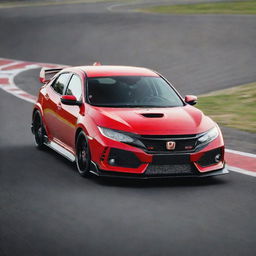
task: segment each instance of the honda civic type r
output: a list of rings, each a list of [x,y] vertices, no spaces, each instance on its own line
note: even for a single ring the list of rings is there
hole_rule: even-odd
[[[70,67],[55,69],[49,69],[43,68],[40,73],[40,81],[45,84],[40,89],[38,98],[33,110],[31,127],[35,138],[35,144],[40,149],[48,146],[67,158],[76,163],[78,171],[81,175],[86,177],[91,173],[101,176],[133,177],[138,178],[171,177],[203,177],[228,173],[224,160],[224,141],[220,130],[217,124],[192,105],[196,104],[197,96],[188,95],[183,99],[170,83],[158,73],[145,68],[118,66],[103,66],[99,65],[90,66]]]

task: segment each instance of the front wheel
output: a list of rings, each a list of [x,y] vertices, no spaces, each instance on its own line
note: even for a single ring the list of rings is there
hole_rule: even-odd
[[[91,159],[89,145],[86,136],[84,132],[80,132],[77,138],[76,145],[76,163],[79,174],[84,177],[88,177],[90,173],[90,167]]]

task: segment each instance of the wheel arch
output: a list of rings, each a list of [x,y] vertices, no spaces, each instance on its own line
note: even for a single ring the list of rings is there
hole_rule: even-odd
[[[85,132],[84,131],[81,127],[78,127],[75,134],[75,146],[76,144],[78,135],[79,135],[81,131]]]
[[[84,132],[85,136],[88,137],[89,135],[88,131],[87,130],[83,124],[81,123],[79,124],[78,124],[75,135],[75,142],[76,144],[77,137],[81,131]]]
[[[41,105],[35,104],[33,109],[32,116],[32,121],[34,117],[36,111],[40,111],[39,112],[41,116],[42,119],[43,117],[43,115],[42,110],[40,106]]]
[[[44,117],[42,108],[40,104],[35,104],[32,112],[32,120],[31,129],[33,134],[33,123],[34,117],[36,112],[39,112],[41,118],[43,123],[44,128],[48,137],[49,134],[48,127],[45,121],[45,118]]]

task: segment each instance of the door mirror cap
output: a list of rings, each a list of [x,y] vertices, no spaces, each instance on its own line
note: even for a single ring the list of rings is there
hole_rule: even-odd
[[[63,95],[61,98],[61,103],[62,103],[66,105],[68,105],[75,106],[75,105],[79,106],[83,103],[81,101],[77,101],[76,97],[72,95]]]
[[[197,96],[191,95],[186,95],[185,98],[185,102],[191,105],[195,105],[196,104],[198,99]]]

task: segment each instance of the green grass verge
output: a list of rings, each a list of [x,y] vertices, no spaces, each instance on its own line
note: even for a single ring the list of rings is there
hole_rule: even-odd
[[[256,82],[245,85],[234,87],[227,89],[214,92],[204,95],[199,96],[198,105],[197,107],[202,110],[205,114],[210,116],[214,120],[221,125],[227,126],[245,131],[256,133]]]
[[[223,2],[210,3],[192,4],[169,5],[160,6],[156,6],[139,10],[139,11],[148,12],[158,13],[173,14],[256,14],[256,1],[254,0],[250,0],[252,1],[245,1]]]

